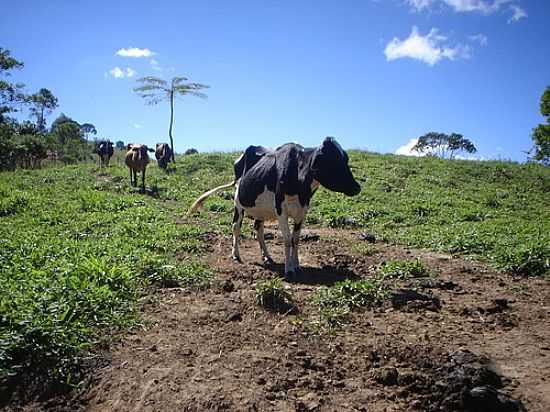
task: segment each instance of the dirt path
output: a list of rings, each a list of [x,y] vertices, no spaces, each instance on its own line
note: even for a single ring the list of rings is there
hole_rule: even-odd
[[[163,289],[144,306],[145,326],[114,347],[109,365],[97,371],[91,389],[84,398],[89,411],[140,411],[271,410],[275,411],[338,410],[381,411],[440,410],[443,392],[442,373],[455,367],[456,359],[469,351],[490,358],[499,374],[504,375],[502,391],[522,401],[529,411],[550,411],[550,286],[547,281],[532,279],[517,280],[488,270],[482,265],[438,254],[377,244],[377,253],[366,257],[354,255],[352,245],[360,242],[354,233],[324,229],[314,229],[321,239],[302,242],[301,253],[305,273],[298,282],[288,285],[296,300],[300,313],[291,317],[268,312],[254,304],[256,281],[278,274],[259,266],[259,248],[253,240],[244,240],[242,250],[244,265],[229,260],[230,237],[213,237],[209,259],[218,274],[212,289],[190,293],[181,289]],[[350,325],[333,333],[318,333],[312,326],[318,315],[309,299],[318,288],[348,276],[369,277],[378,263],[391,258],[408,259],[417,257],[439,274],[432,284],[404,281],[395,288],[413,289],[440,302],[440,307],[413,301],[401,307],[389,304],[377,309],[354,313]],[[276,237],[267,242],[275,259],[280,261],[282,254],[281,242]],[[393,379],[394,368],[399,377]]]

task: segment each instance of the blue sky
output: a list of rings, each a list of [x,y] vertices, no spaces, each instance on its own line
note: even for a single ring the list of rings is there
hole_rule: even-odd
[[[60,108],[48,119],[50,123],[61,111],[78,121],[95,123],[101,137],[150,144],[167,140],[169,105],[147,106],[132,90],[138,78],[149,74],[169,78],[178,74],[211,86],[207,100],[188,97],[177,102],[174,134],[177,152],[193,146],[201,151],[241,149],[251,144],[274,146],[292,140],[308,146],[318,145],[324,136],[333,135],[346,147],[391,153],[427,131],[459,132],[476,142],[481,157],[525,160],[524,150],[531,148],[530,130],[543,120],[538,111],[540,95],[550,83],[550,0],[409,0],[311,1],[34,1],[22,0],[6,4],[0,20],[0,45],[26,64],[12,79],[26,83],[29,93],[46,86],[59,98]]]

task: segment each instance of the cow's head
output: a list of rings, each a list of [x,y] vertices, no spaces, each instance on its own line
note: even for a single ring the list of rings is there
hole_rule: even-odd
[[[319,147],[314,151],[311,166],[313,176],[321,185],[330,190],[343,193],[349,196],[353,196],[360,193],[361,187],[354,178],[348,164],[349,159],[347,154],[333,137],[327,137]]]

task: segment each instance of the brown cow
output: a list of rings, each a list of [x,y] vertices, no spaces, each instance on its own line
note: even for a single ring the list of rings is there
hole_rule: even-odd
[[[131,184],[134,188],[137,184],[137,173],[140,172],[142,173],[142,183],[141,187],[144,192],[145,188],[145,174],[146,168],[150,160],[149,158],[148,151],[153,152],[153,149],[149,149],[146,145],[140,144],[128,144],[127,149],[128,151],[125,158],[125,164],[129,167],[130,173],[130,178]]]

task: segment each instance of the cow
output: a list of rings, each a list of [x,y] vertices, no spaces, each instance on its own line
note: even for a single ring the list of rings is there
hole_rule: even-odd
[[[109,166],[109,161],[113,154],[114,153],[113,144],[111,141],[97,141],[93,153],[98,154],[99,158],[99,167]]]
[[[142,186],[141,184],[142,191],[145,191],[145,174],[146,168],[150,160],[149,157],[148,152],[153,152],[154,150],[149,148],[145,145],[141,144],[127,144],[127,153],[125,159],[125,164],[129,167],[130,173],[130,182],[132,187],[137,186],[137,173],[140,172],[142,173]]]
[[[234,164],[235,177],[233,182],[219,186],[201,195],[189,209],[188,215],[200,208],[205,199],[218,191],[235,186],[233,226],[232,258],[240,263],[239,245],[242,221],[245,214],[254,219],[254,224],[264,264],[273,264],[265,243],[264,234],[264,222],[276,220],[284,241],[285,259],[285,278],[291,281],[299,270],[298,248],[301,229],[306,217],[311,199],[318,187],[322,186],[329,190],[343,193],[349,196],[354,196],[360,193],[361,187],[354,178],[348,163],[348,155],[333,137],[327,137],[318,148],[306,148],[294,143],[288,143],[274,150],[258,146],[249,146]],[[289,218],[293,218],[294,224],[292,234],[289,227]]]
[[[155,156],[157,160],[158,164],[159,167],[165,170],[172,157],[172,151],[170,147],[167,143],[157,143],[156,145]]]

